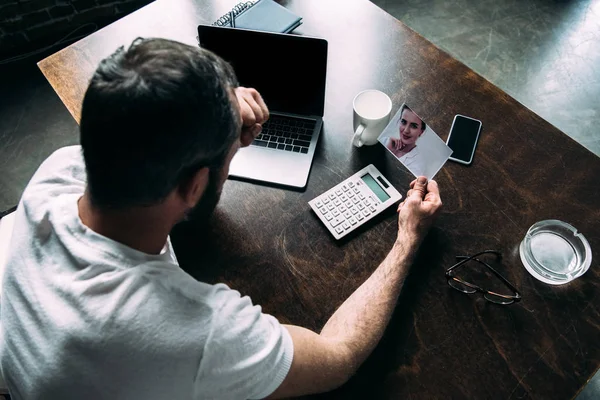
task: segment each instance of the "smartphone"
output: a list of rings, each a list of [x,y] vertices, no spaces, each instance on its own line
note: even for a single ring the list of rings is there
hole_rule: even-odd
[[[454,151],[448,159],[467,165],[471,164],[482,125],[481,121],[459,114],[455,116],[446,144]]]

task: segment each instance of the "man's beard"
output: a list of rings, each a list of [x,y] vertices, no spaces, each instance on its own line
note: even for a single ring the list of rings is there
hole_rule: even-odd
[[[209,171],[209,180],[204,193],[200,200],[194,207],[187,210],[183,221],[188,221],[196,223],[204,223],[208,221],[219,201],[222,189],[220,182],[221,169],[211,168]]]

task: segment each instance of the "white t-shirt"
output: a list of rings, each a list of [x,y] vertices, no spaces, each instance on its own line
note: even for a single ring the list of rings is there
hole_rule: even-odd
[[[0,362],[13,399],[241,399],[266,397],[280,385],[288,372],[293,358],[293,344],[288,332],[274,317],[261,313],[261,306],[253,306],[250,299],[222,284],[211,285],[197,281],[179,268],[169,240],[160,255],[145,254],[93,232],[82,223],[78,215],[77,202],[84,192],[86,178],[80,145],[59,149],[43,163],[26,188],[16,213],[15,224],[2,288],[1,329],[4,339]]]

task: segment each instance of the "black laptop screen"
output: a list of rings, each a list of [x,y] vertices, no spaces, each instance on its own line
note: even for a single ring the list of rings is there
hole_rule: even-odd
[[[211,50],[232,64],[241,86],[252,87],[260,92],[270,110],[297,114],[323,116],[326,78],[327,56],[327,42],[322,39],[304,37],[285,34],[278,34],[200,25],[198,28],[199,40],[201,47]]]

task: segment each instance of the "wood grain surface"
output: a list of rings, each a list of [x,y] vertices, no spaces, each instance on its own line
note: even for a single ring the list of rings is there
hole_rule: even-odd
[[[375,88],[390,94],[395,112],[404,100],[445,140],[455,114],[465,114],[482,120],[484,129],[471,167],[449,162],[437,176],[445,208],[424,243],[406,283],[391,322],[380,345],[350,382],[334,392],[315,397],[347,399],[568,399],[574,397],[600,365],[600,315],[598,254],[586,275],[568,285],[553,287],[533,279],[522,266],[517,247],[531,224],[543,219],[560,219],[577,227],[588,239],[593,251],[600,249],[600,159],[478,75],[366,0],[338,1],[301,0],[280,2],[305,19],[295,33],[326,38],[330,45],[324,125],[306,191],[300,192],[231,180],[226,184],[220,204],[207,226],[179,225],[171,236],[182,267],[196,278],[210,282],[225,282],[286,323],[297,324],[319,331],[334,310],[372,273],[394,243],[397,227],[395,211],[391,210],[348,239],[336,243],[309,208],[307,202],[371,162],[404,194],[412,176],[379,145],[360,149],[352,148],[352,98],[361,90]],[[236,2],[226,1],[159,0],[46,59],[38,64],[74,117],[78,119],[83,93],[98,61],[138,36],[171,38],[194,45],[197,23],[211,23]],[[468,254],[487,249],[501,250],[504,256],[498,270],[520,289],[524,301],[504,308],[450,289],[445,282],[444,272],[459,254]],[[273,55],[270,49],[257,49],[257,60]]]

